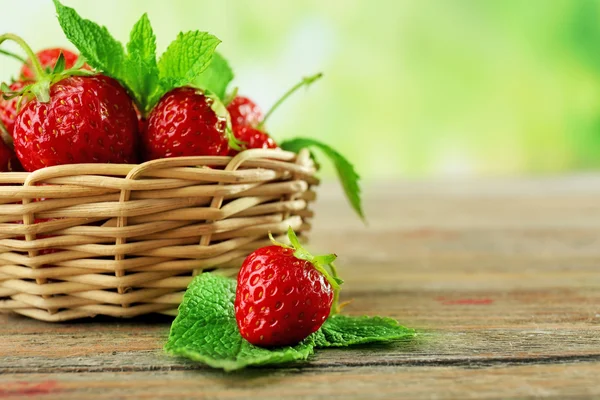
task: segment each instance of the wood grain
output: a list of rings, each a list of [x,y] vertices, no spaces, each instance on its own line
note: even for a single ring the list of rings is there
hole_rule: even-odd
[[[151,373],[139,372],[106,372],[95,374],[71,373],[13,375],[10,379],[0,376],[0,399],[18,399],[33,393],[41,399],[71,399],[94,398],[101,399],[142,398],[246,399],[251,397],[265,399],[359,398],[382,399],[388,398],[489,399],[507,398],[511,395],[518,394],[536,397],[574,398],[578,396],[595,397],[600,395],[600,386],[588,384],[596,381],[600,370],[600,363],[561,365],[530,365],[500,368],[470,369],[455,367],[388,367],[384,366],[348,368],[340,367],[269,370],[253,370],[238,374],[228,375],[214,371],[155,371]]]
[[[346,282],[343,297],[353,302],[344,310],[351,315],[374,314],[389,315],[420,331],[417,341],[344,350],[319,351],[309,362],[278,369],[258,369],[227,375],[184,360],[167,357],[160,351],[169,330],[170,317],[152,316],[131,320],[101,319],[52,325],[22,317],[0,315],[0,398],[143,398],[170,397],[225,398],[337,398],[427,398],[600,397],[600,268],[600,179],[595,175],[535,181],[421,183],[374,186],[365,190],[370,227],[364,228],[343,205],[338,187],[325,185],[319,196],[311,248],[321,251],[334,251],[340,255],[339,265]]]

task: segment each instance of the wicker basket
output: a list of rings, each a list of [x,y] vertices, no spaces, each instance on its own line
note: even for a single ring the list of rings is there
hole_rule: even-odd
[[[184,291],[194,274],[215,269],[226,275],[235,275],[244,257],[255,249],[268,243],[268,232],[283,234],[290,226],[300,233],[311,229],[306,219],[313,216],[307,205],[316,197],[311,188],[319,182],[314,176],[315,167],[306,149],[297,154],[278,150],[247,150],[234,157],[187,157],[157,160],[138,165],[96,164],[69,165],[45,168],[32,173],[0,173],[0,312],[13,312],[46,321],[62,321],[99,315],[130,317],[151,313],[175,315]]]

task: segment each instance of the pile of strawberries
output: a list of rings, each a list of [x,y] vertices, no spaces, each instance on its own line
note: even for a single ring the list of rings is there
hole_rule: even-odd
[[[199,89],[190,86],[178,87],[165,94],[146,116],[139,112],[128,92],[117,80],[92,70],[87,64],[77,65],[78,55],[65,49],[53,48],[40,51],[36,55],[37,60],[28,60],[22,66],[19,78],[8,85],[3,83],[0,101],[0,122],[4,140],[0,142],[0,171],[31,171],[50,166],[79,163],[135,163],[162,158],[186,156],[233,156],[241,150],[251,148],[277,148],[276,142],[260,128],[263,117],[261,109],[250,99],[237,95],[225,106],[230,116],[231,131],[226,119],[215,112],[212,107],[214,100]],[[47,98],[39,98],[38,82],[51,82]]]
[[[97,163],[135,164],[156,159],[191,156],[231,157],[247,149],[280,149],[297,153],[303,149],[318,150],[332,162],[349,202],[360,217],[364,218],[360,197],[359,176],[351,163],[331,146],[313,138],[297,137],[276,143],[265,130],[265,122],[286,99],[300,88],[309,86],[321,77],[320,73],[304,78],[290,89],[265,113],[249,98],[237,95],[238,89],[230,87],[234,73],[228,61],[217,50],[220,40],[210,33],[198,30],[180,32],[161,54],[157,53],[156,37],[147,14],[143,14],[133,26],[126,44],[120,42],[104,27],[79,15],[76,10],[53,0],[58,21],[66,37],[74,46],[79,54],[60,48],[45,49],[36,53],[21,37],[10,33],[0,34],[0,55],[18,59],[22,64],[19,74],[9,82],[0,84],[0,171],[35,171],[43,168],[68,164]],[[17,44],[25,56],[9,52],[3,45],[8,41]]]

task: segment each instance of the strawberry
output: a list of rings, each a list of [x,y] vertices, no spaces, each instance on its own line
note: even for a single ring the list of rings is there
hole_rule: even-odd
[[[62,51],[62,53],[65,59],[65,69],[70,69],[75,65],[78,59],[78,55],[68,50],[60,48],[47,48],[36,53],[36,57],[39,61],[43,69],[52,69],[55,65]],[[31,61],[29,60],[21,67],[21,76],[25,79],[34,79],[34,74],[30,67]],[[89,68],[88,66],[83,68]]]
[[[233,132],[236,138],[237,139],[242,142],[240,147],[247,149],[254,149],[258,148],[269,149],[279,148],[275,142],[267,133],[249,126],[243,125],[238,125],[233,127]],[[227,155],[234,156],[240,152],[232,147]]]
[[[262,125],[263,119],[262,110],[249,98],[242,96],[236,96],[227,107],[231,120],[234,135],[241,143],[242,149],[253,149],[258,148],[273,149],[278,147],[274,140],[265,132],[257,128]],[[241,151],[231,148],[228,155],[233,157]]]
[[[29,172],[48,166],[78,163],[131,163],[136,162],[135,152],[138,123],[135,111],[131,100],[122,86],[114,79],[100,75],[95,76],[70,76],[50,86],[48,103],[34,98],[24,107],[17,117],[13,132],[15,151],[24,168]]]
[[[179,87],[164,95],[152,111],[148,119],[147,128],[143,138],[144,146],[147,160],[183,156],[220,156],[227,155],[229,148],[228,143],[230,139],[227,133],[227,119],[218,116],[211,107],[214,102],[212,98],[205,96],[201,90],[188,87]]]
[[[4,126],[8,134],[12,136],[13,127],[17,114],[17,105],[19,101],[19,97],[15,97],[8,99],[4,99],[0,94],[0,121]],[[16,81],[9,86],[10,90],[14,92],[18,92],[26,86],[32,82],[26,81]],[[21,107],[26,104],[26,99],[24,99],[21,104]]]
[[[264,116],[261,109],[249,98],[242,96],[235,96],[227,107],[231,120],[234,136],[240,143],[241,149],[268,148],[278,148],[277,144],[263,129],[266,121],[279,106],[288,98],[301,87],[309,85],[320,78],[323,74],[318,74],[303,79],[287,91],[271,108]],[[231,148],[228,155],[234,156],[240,152],[237,149]]]
[[[342,280],[338,279],[332,263],[336,256],[330,255],[315,257],[302,248],[291,227],[287,234],[293,246],[286,246],[278,243],[256,250],[245,259],[237,278],[236,298],[234,303],[236,320],[241,335],[252,344],[264,347],[276,347],[296,344],[320,328],[329,315],[333,305],[337,303],[337,297]]]
[[[234,130],[236,126],[247,126],[256,128],[260,124],[263,119],[263,114],[261,109],[249,98],[241,96],[237,96],[228,104],[227,109],[231,118],[231,122]]]
[[[20,171],[21,167],[19,162],[14,153],[4,142],[5,141],[0,140],[0,172]]]

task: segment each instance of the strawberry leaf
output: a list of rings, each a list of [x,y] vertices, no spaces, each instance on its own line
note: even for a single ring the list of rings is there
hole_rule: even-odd
[[[199,88],[211,91],[217,95],[222,100],[224,100],[227,88],[229,84],[233,79],[234,75],[232,70],[225,58],[217,52],[215,52],[210,63],[206,69],[194,80],[193,85]]]
[[[164,93],[169,91],[174,88],[186,85],[195,81],[207,68],[211,62],[215,50],[220,41],[214,36],[206,32],[194,31],[184,33],[180,33],[176,39],[169,46],[158,62],[158,66],[160,79],[160,84]]]
[[[254,365],[268,365],[284,363],[297,360],[306,360],[313,352],[314,346],[313,335],[297,345],[271,349],[260,348],[251,344],[241,337],[236,323],[234,311],[234,303],[236,287],[236,280],[209,273],[202,273],[193,280],[185,293],[183,301],[179,308],[179,313],[172,325],[168,341],[165,346],[165,350],[172,355],[186,357],[206,364],[212,367],[231,371]]]
[[[122,44],[113,37],[108,31],[106,27],[102,27],[91,21],[83,18],[73,9],[62,5],[58,0],[54,0],[59,22],[66,36],[77,48],[86,59],[89,65],[100,71],[104,72],[117,79],[121,80],[124,74],[125,64],[125,53]]]
[[[164,94],[175,88],[191,84],[209,67],[216,47],[221,41],[207,32],[193,31],[179,34],[176,40],[172,42],[157,63],[156,58],[156,39],[147,15],[143,15],[133,28],[127,48],[127,55],[122,44],[111,36],[107,29],[79,16],[74,9],[64,6],[57,0],[53,0],[57,11],[59,22],[68,39],[75,45],[90,66],[122,83],[134,98],[139,109],[145,116]],[[227,63],[221,58],[215,62],[215,68],[201,81],[208,85],[222,92],[231,79]]]
[[[334,315],[328,319],[314,337],[316,347],[345,347],[354,345],[378,342],[385,342],[412,339],[415,335],[415,330],[401,326],[396,320],[390,318],[380,317],[352,317],[340,315]]]
[[[345,157],[328,145],[313,139],[307,138],[298,138],[286,141],[279,145],[282,149],[294,152],[298,152],[304,148],[316,148],[322,151],[333,163],[347,198],[355,211],[364,222],[365,218],[361,200],[361,193],[359,183],[360,178],[353,166]]]
[[[144,114],[147,110],[149,97],[158,89],[158,79],[159,73],[156,58],[156,38],[149,20],[147,14],[144,14],[134,26],[130,34],[130,40],[127,46],[128,58],[127,56],[125,82],[130,89],[135,95],[138,107]]]

